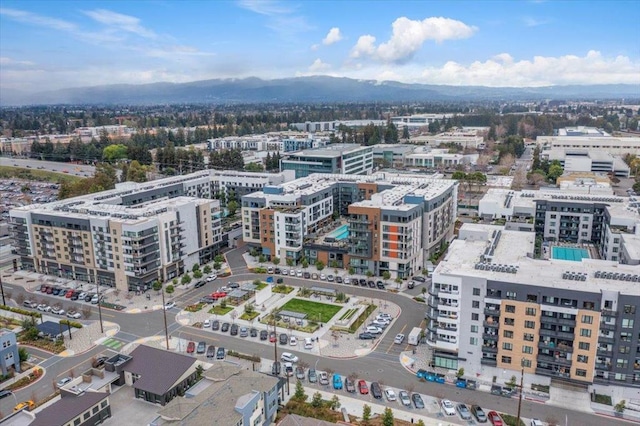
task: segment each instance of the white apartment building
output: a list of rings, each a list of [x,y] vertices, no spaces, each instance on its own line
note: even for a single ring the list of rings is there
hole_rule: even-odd
[[[398,128],[409,127],[422,127],[427,126],[432,123],[436,121],[442,122],[442,121],[453,117],[457,114],[444,113],[439,114],[418,114],[407,116],[399,116],[391,117],[391,122],[395,124]]]

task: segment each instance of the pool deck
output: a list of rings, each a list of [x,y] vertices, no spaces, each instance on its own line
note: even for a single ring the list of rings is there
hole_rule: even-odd
[[[554,247],[585,250],[588,255],[583,258],[592,259],[601,259],[600,255],[594,245],[589,243],[575,243],[555,242],[548,245],[543,245],[543,253],[542,258],[544,259],[569,260],[574,261],[571,259],[555,258],[552,254],[553,247]]]

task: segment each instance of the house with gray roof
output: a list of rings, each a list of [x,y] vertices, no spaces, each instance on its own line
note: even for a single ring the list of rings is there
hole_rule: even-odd
[[[111,416],[111,408],[109,402],[109,394],[105,392],[96,392],[88,391],[75,395],[70,393],[62,392],[60,400],[39,411],[35,416],[35,420],[28,426],[64,426],[68,425],[81,426],[92,426],[101,424]]]

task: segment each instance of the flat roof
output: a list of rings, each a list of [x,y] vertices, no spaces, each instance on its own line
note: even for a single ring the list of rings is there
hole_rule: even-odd
[[[370,149],[372,148],[368,146],[362,146],[358,144],[335,144],[324,147],[305,150],[293,152],[288,155],[295,156],[324,157],[334,158],[342,156],[344,154],[361,150]]]
[[[500,226],[464,223],[460,232],[474,233],[475,237],[464,240],[458,238],[452,242],[445,258],[435,269],[434,275],[466,276],[558,289],[599,293],[603,290],[619,291],[625,294],[640,296],[640,285],[636,282],[630,282],[610,279],[594,278],[595,271],[615,272],[635,275],[640,274],[637,265],[627,265],[616,262],[596,259],[582,259],[582,261],[570,261],[555,259],[546,260],[530,258],[529,254],[533,253],[535,241],[535,232],[509,231]],[[501,237],[495,247],[492,264],[513,265],[518,267],[518,272],[514,274],[489,270],[480,270],[475,268],[492,239],[493,231],[501,231]],[[563,279],[562,274],[568,272],[587,274],[586,281],[575,281]]]
[[[72,395],[62,397],[60,400],[38,412],[35,419],[29,426],[41,426],[64,425],[109,396],[109,393],[99,392],[93,392],[87,391],[76,396]]]

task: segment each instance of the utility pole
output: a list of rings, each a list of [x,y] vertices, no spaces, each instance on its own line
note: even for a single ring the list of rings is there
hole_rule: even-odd
[[[161,287],[163,310],[164,325],[165,331],[166,347],[168,351],[169,349],[169,343],[168,328],[167,324],[166,307],[164,291],[163,287],[162,289]]]
[[[2,303],[5,307],[6,305],[4,290],[2,282],[2,278],[0,274],[0,290],[2,298]]]
[[[523,387],[524,367],[524,359],[525,358],[521,359],[521,373],[520,388],[518,405],[517,414],[517,420],[518,418],[517,424],[520,425],[521,423],[521,418],[520,420],[521,412],[521,408],[523,393]]]
[[[100,294],[99,285],[98,281],[96,279],[96,288],[98,299],[98,308],[100,325],[101,333],[103,334],[104,332],[102,316],[101,309],[101,298]]]

